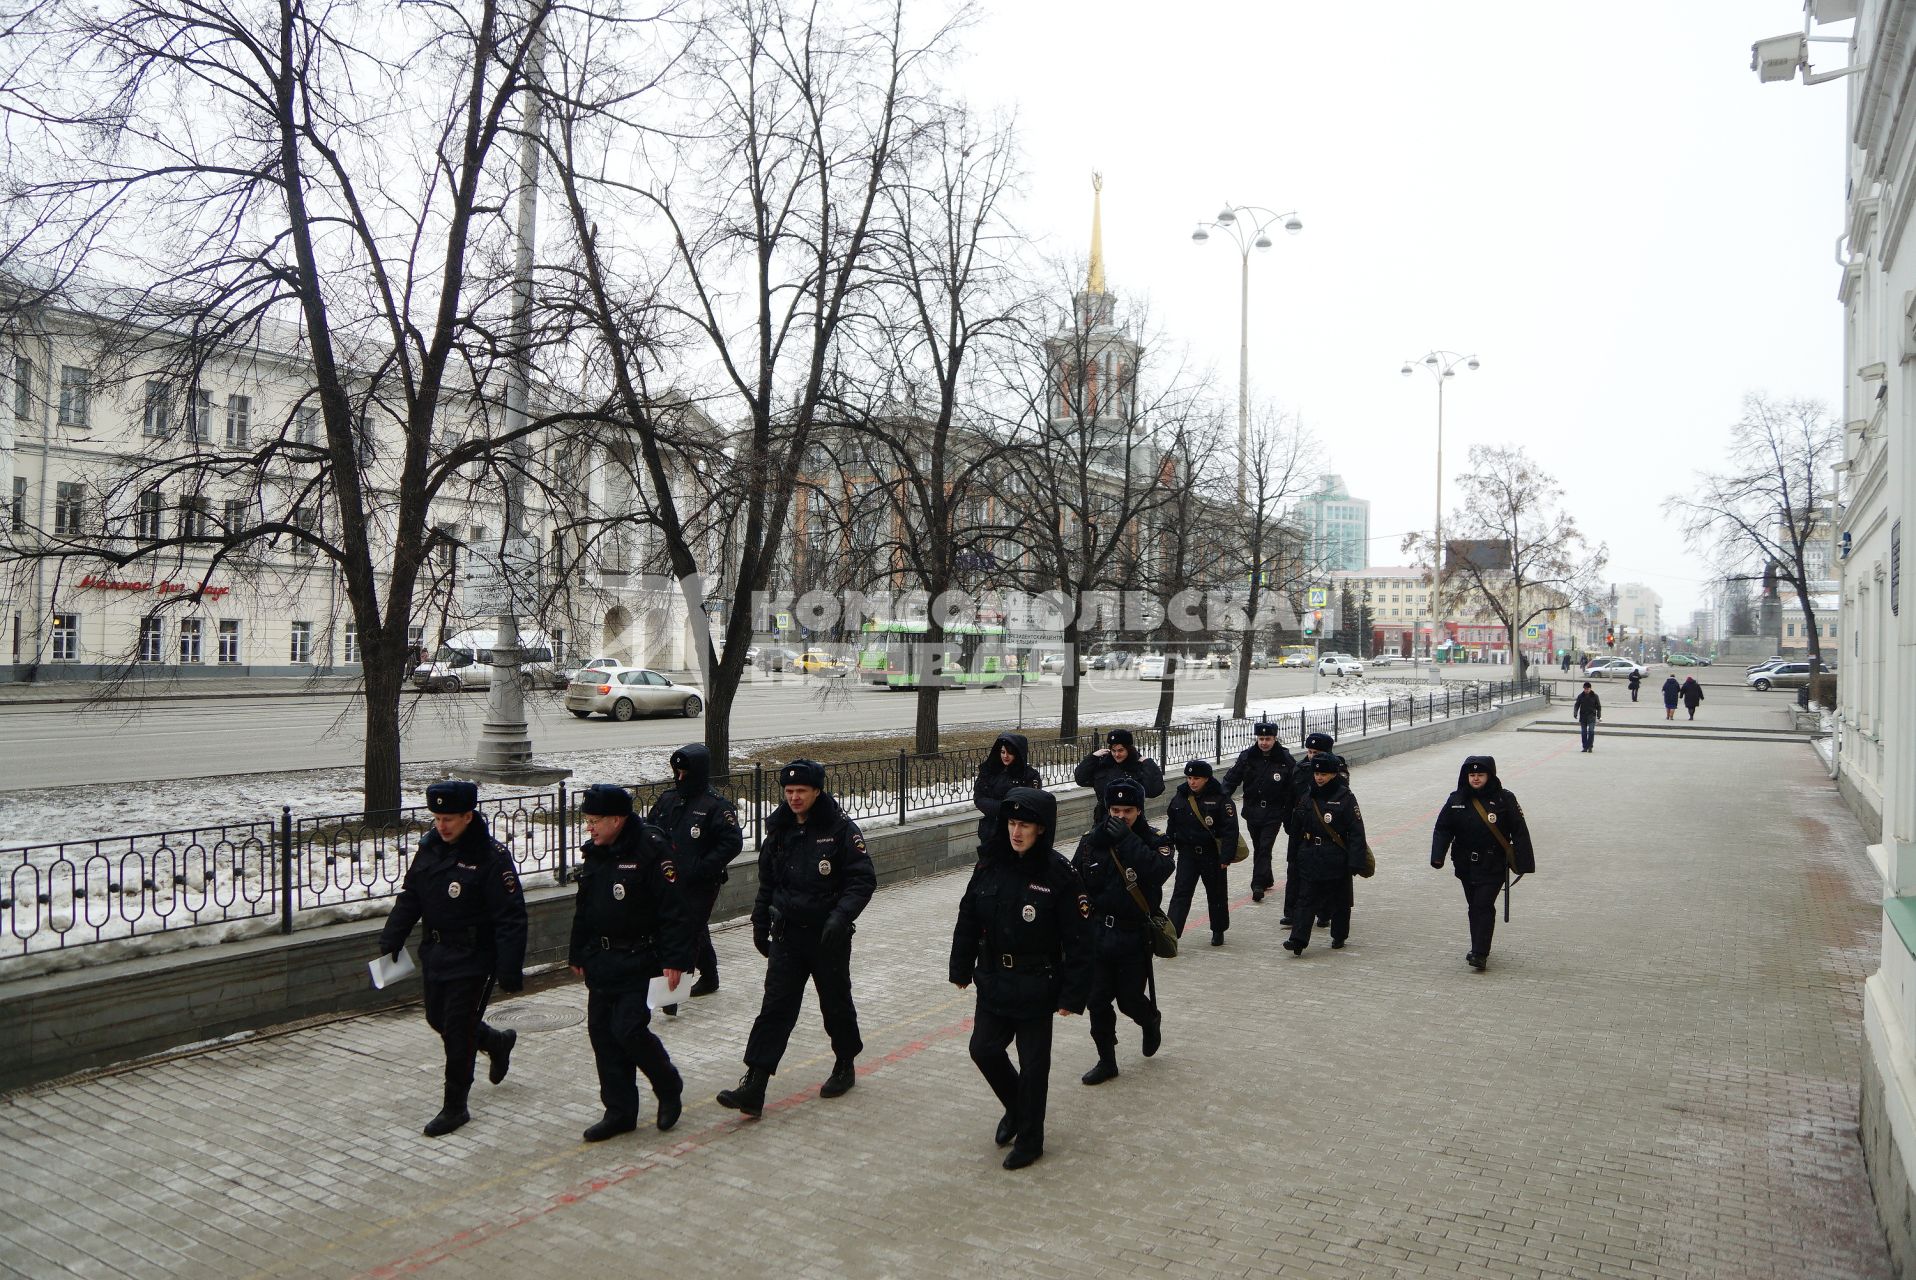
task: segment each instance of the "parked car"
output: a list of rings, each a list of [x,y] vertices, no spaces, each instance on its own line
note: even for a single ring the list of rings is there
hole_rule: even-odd
[[[805,674],[834,678],[842,678],[846,673],[846,664],[842,659],[826,650],[813,649],[806,651],[793,662],[793,669]]]
[[[574,716],[583,719],[599,712],[619,721],[629,721],[640,715],[673,714],[690,718],[700,715],[704,706],[702,692],[696,685],[676,683],[661,673],[645,668],[622,667],[593,673],[568,685],[564,697],[565,708]]]
[[[1273,665],[1269,653],[1260,650],[1252,652],[1249,659],[1249,667],[1254,670],[1267,669]]]
[[[1675,667],[1690,667],[1708,664],[1694,655],[1679,653],[1670,655],[1666,660],[1669,665]]]
[[[760,669],[767,672],[776,672],[794,669],[800,657],[798,652],[787,648],[776,646],[765,646],[756,654],[756,662]]]
[[[1062,653],[1046,653],[1039,662],[1039,670],[1041,674],[1061,674],[1065,671],[1067,664],[1067,656]]]
[[[1639,675],[1647,674],[1647,667],[1631,659],[1622,657],[1605,657],[1593,659],[1584,669],[1585,678],[1626,678],[1634,672]]]
[[[1364,667],[1361,661],[1351,655],[1338,653],[1326,653],[1319,656],[1317,669],[1320,675],[1351,676],[1363,676]]]
[[[1090,659],[1089,668],[1093,670],[1106,670],[1113,671],[1127,669],[1133,665],[1134,655],[1127,651],[1113,650],[1095,655]]]
[[[1164,680],[1167,662],[1164,654],[1145,654],[1137,662],[1137,675],[1140,680]]]
[[[1294,653],[1283,656],[1276,665],[1281,668],[1309,668],[1313,661],[1310,655],[1298,653]]]
[[[584,680],[588,675],[614,670],[626,665],[622,660],[616,658],[603,656],[592,658],[572,669],[565,672],[560,687],[564,688],[576,681]]]
[[[1372,666],[1377,667],[1409,664],[1411,660],[1397,654],[1383,653],[1375,655],[1370,661]]]
[[[1746,675],[1747,684],[1759,691],[1767,691],[1773,688],[1793,688],[1806,686],[1810,679],[1810,663],[1806,661],[1792,661],[1783,663]]]
[[[497,633],[491,629],[473,629],[459,632],[445,639],[430,659],[416,666],[410,678],[415,687],[436,692],[457,692],[465,688],[484,689],[490,686],[493,671],[492,652]],[[552,661],[551,641],[540,631],[520,632],[518,676],[521,687],[556,686],[560,676]]]
[[[1783,655],[1775,655],[1758,663],[1746,667],[1746,675],[1769,669],[1788,661]]]

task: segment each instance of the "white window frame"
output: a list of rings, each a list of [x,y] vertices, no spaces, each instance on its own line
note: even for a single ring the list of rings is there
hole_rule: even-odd
[[[23,355],[15,355],[12,367],[12,378],[14,386],[13,411],[16,419],[29,422],[33,416],[33,362]]]
[[[357,663],[362,660],[360,656],[356,622],[352,620],[346,620],[343,626],[343,663]]]
[[[241,394],[229,394],[226,403],[226,443],[230,446],[245,446],[249,441],[252,410],[252,397]]]
[[[157,617],[148,616],[139,619],[136,661],[142,664],[157,664],[164,661],[165,647],[165,634],[163,620]]]
[[[178,660],[181,665],[203,665],[203,622],[197,618],[182,618],[178,625]]]
[[[221,619],[217,621],[216,636],[216,665],[243,665],[242,644],[243,629],[239,619]]]
[[[162,380],[147,380],[144,385],[144,396],[142,430],[144,437],[157,438],[166,436],[170,430],[171,400],[171,388]]]
[[[67,662],[77,661],[79,652],[80,624],[80,614],[73,612],[54,612],[49,637],[50,661]]]
[[[313,624],[309,621],[292,621],[289,627],[289,662],[295,665],[313,663]]]
[[[92,371],[82,366],[61,365],[57,423],[62,426],[84,428],[90,424],[90,399]]]
[[[212,398],[211,392],[195,386],[189,393],[185,417],[186,434],[189,441],[199,443],[209,441]]]
[[[77,481],[57,481],[56,486],[56,498],[54,510],[54,534],[72,536],[80,534],[84,528],[86,500],[84,483]]]
[[[137,540],[152,541],[161,538],[164,518],[164,496],[156,484],[140,491],[136,498],[135,523],[135,536]]]

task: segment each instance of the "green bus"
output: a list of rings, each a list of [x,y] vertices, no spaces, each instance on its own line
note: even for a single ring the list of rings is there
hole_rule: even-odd
[[[858,682],[893,689],[913,689],[930,682],[944,688],[988,688],[1015,687],[1029,678],[1018,669],[1017,659],[1006,651],[1006,628],[990,624],[952,624],[945,627],[943,652],[933,653],[923,638],[929,629],[927,622],[871,619],[862,624],[864,639],[857,661]]]

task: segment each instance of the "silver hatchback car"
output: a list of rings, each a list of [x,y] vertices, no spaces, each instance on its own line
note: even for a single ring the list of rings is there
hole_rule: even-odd
[[[703,707],[702,692],[696,686],[677,683],[657,671],[635,667],[622,667],[617,669],[581,672],[566,688],[563,705],[574,716],[583,719],[595,713],[603,713],[618,721],[628,721],[640,715],[671,714],[692,718],[701,714]]]

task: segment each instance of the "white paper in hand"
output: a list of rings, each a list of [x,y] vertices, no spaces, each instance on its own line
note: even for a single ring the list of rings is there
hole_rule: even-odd
[[[373,985],[376,989],[382,989],[415,973],[416,967],[408,952],[402,949],[396,956],[382,954],[368,963]]]
[[[655,1011],[666,1005],[681,1004],[689,996],[689,987],[696,978],[696,971],[688,970],[683,973],[676,989],[667,987],[668,980],[663,974],[651,980],[648,990],[648,1007]]]

